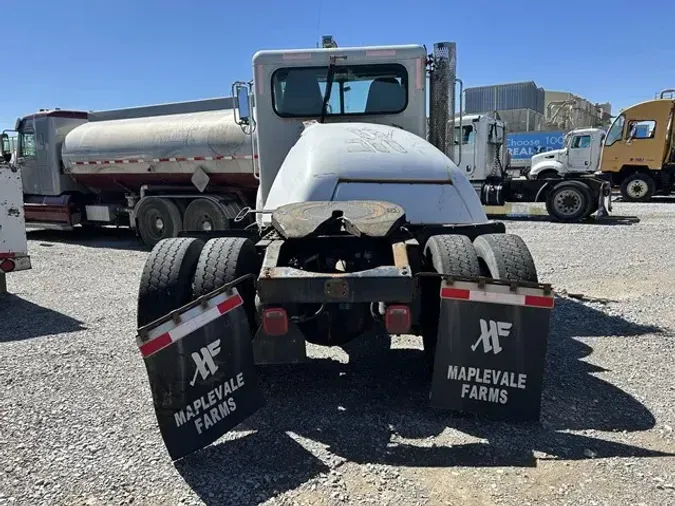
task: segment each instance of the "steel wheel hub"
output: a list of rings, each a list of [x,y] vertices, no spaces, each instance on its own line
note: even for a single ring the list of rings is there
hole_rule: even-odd
[[[641,180],[635,180],[628,185],[627,192],[630,197],[635,199],[639,199],[644,197],[648,192],[648,186],[646,182]]]
[[[576,214],[581,209],[582,203],[582,199],[578,192],[571,190],[563,190],[555,196],[554,202],[555,208],[560,214],[568,216]]]

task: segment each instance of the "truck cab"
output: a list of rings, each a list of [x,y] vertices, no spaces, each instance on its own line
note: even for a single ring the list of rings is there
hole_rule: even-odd
[[[581,128],[570,131],[565,137],[563,148],[533,155],[531,162],[531,169],[527,176],[532,179],[558,177],[568,174],[591,173],[595,172],[599,166],[600,154],[606,134],[604,130],[595,128]]]
[[[259,185],[256,202],[258,226],[269,226],[273,210],[290,202],[346,200],[362,200],[375,195],[404,207],[412,223],[472,223],[488,221],[468,180],[446,155],[445,127],[442,140],[432,143],[426,142],[426,88],[427,52],[422,44],[343,48],[332,47],[303,50],[267,50],[256,53],[253,58],[253,81],[249,83],[234,83],[236,121],[251,133]],[[420,182],[424,182],[424,194],[434,193],[435,206],[422,205]],[[430,109],[441,110],[430,98]],[[429,93],[439,92],[440,85]]]
[[[474,114],[455,117],[455,130],[453,159],[471,182],[481,182],[491,176],[501,174],[500,163],[502,169],[508,165],[508,152],[504,141],[506,128],[505,123],[489,114]]]
[[[675,180],[675,145],[673,141],[673,116],[675,108],[675,100],[663,98],[663,92],[661,98],[640,103],[621,111],[610,127],[602,151],[599,175],[621,189],[621,194],[624,200],[636,202],[649,200],[657,191],[667,194],[672,191]]]

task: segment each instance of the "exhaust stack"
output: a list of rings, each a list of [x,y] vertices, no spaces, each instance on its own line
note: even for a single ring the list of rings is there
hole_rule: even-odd
[[[456,42],[440,42],[434,44],[432,68],[430,75],[429,141],[454,161],[455,94],[456,68]]]

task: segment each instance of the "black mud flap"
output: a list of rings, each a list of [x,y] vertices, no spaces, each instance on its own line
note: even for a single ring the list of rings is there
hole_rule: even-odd
[[[546,356],[551,312],[555,300],[549,286],[533,284],[522,286],[489,280],[484,283],[457,281],[442,281],[438,335],[430,399],[431,407],[471,413],[488,418],[509,421],[538,421],[540,416],[542,382]]]
[[[252,338],[242,299],[236,289],[229,291],[214,292],[139,330],[137,341],[144,360],[151,387],[158,424],[170,457],[176,460],[210,444],[264,406],[264,398],[258,383],[253,357]]]

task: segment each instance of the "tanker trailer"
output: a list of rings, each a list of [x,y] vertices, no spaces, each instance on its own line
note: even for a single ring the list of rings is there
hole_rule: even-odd
[[[234,121],[231,98],[212,99],[94,112],[55,110],[44,110],[17,120],[18,154],[16,163],[23,173],[26,222],[44,228],[71,229],[76,226],[118,225],[134,227],[145,244],[151,247],[163,238],[175,237],[183,231],[222,231],[234,226],[234,219],[243,208],[253,205],[258,184],[250,136]],[[245,226],[249,223],[242,219],[236,226]]]

